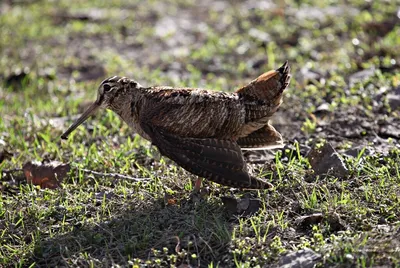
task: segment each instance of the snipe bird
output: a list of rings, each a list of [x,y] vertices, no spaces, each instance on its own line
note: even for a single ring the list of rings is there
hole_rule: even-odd
[[[123,77],[113,76],[103,81],[98,88],[97,99],[60,138],[66,139],[69,134],[100,108],[107,108],[118,114],[130,127],[134,131],[157,147],[162,155],[166,156],[191,173],[223,185],[239,188],[258,189],[271,188],[271,184],[249,174],[242,154],[241,149],[264,149],[282,146],[282,137],[269,122],[270,117],[276,112],[282,102],[282,93],[288,86],[290,82],[290,68],[287,61],[282,67],[265,73],[233,93],[229,93],[190,88],[175,88],[162,86],[144,87],[134,80]],[[197,179],[195,189],[200,189],[201,179]]]

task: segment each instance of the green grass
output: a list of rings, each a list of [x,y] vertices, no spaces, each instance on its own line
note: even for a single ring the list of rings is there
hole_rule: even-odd
[[[344,7],[345,1],[306,1],[300,5],[294,1],[280,2],[269,9],[249,8],[251,4],[226,2],[222,13],[211,3],[198,7],[195,1],[87,1],[61,1],[56,4],[46,1],[28,1],[3,8],[0,18],[0,78],[0,148],[12,153],[13,157],[0,163],[0,170],[20,169],[26,161],[58,161],[71,164],[71,170],[60,189],[50,190],[27,184],[22,171],[0,172],[0,266],[9,267],[62,266],[103,266],[120,265],[162,267],[183,264],[205,267],[261,267],[277,263],[285,254],[309,247],[322,257],[316,262],[319,267],[371,267],[381,265],[397,266],[400,261],[400,157],[399,136],[384,128],[400,129],[399,108],[391,106],[387,96],[400,87],[400,27],[394,23],[398,7],[394,0],[386,3],[353,1],[353,7]],[[200,87],[231,92],[269,69],[279,67],[286,59],[291,63],[293,77],[281,108],[273,120],[288,144],[285,149],[271,152],[272,160],[249,162],[249,170],[256,176],[265,178],[276,186],[272,191],[239,191],[208,182],[209,195],[196,204],[187,202],[195,177],[178,167],[143,139],[136,135],[112,112],[102,111],[72,133],[67,141],[60,141],[60,135],[94,98],[99,81],[111,75],[122,75],[136,79],[142,84]],[[341,155],[349,171],[348,178],[315,176],[306,157],[308,148],[327,140]],[[254,216],[242,217],[229,213],[220,199],[224,196],[243,197],[245,194],[260,200],[260,209]],[[353,73],[375,67],[370,75],[355,80]],[[157,29],[168,16],[167,24],[177,23],[176,30]],[[10,83],[10,78],[22,71],[26,73],[23,79]],[[256,35],[257,31],[268,33],[268,42]],[[316,220],[307,219],[299,223],[300,217],[317,214]],[[91,80],[90,71],[94,66],[102,66]],[[321,114],[317,109],[322,104],[328,104],[328,110]],[[89,13],[88,21],[71,17]],[[347,153],[356,147],[360,152],[351,158]],[[141,181],[108,175],[112,173],[121,174]],[[91,170],[105,175],[101,176],[83,170]]]

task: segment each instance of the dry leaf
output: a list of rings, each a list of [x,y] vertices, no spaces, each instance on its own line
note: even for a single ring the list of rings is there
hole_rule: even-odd
[[[177,201],[176,199],[168,199],[167,201],[168,205],[176,205]]]
[[[177,203],[177,199],[175,198],[174,197],[172,194],[166,193],[164,195],[164,201],[165,205],[176,205]]]
[[[56,161],[50,162],[45,164],[28,162],[23,166],[23,170],[26,177],[28,183],[31,183],[35,185],[39,185],[41,188],[45,188],[54,189],[60,187],[62,181],[70,169],[70,165],[61,163]]]

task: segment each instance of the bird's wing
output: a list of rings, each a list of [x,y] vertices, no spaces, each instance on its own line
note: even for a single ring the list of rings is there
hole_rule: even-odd
[[[240,146],[242,150],[259,150],[279,148],[283,148],[283,142],[281,134],[277,131],[275,129],[272,125],[268,124],[263,127],[251,133],[247,136],[239,138],[237,142],[239,146]]]
[[[153,145],[155,145],[163,155],[169,158],[188,171],[194,174],[205,178],[220,184],[240,188],[270,188],[271,185],[258,179],[251,177],[248,172],[240,148],[236,142],[211,138],[193,138],[176,136],[171,134],[159,127],[152,124],[151,120],[146,122],[141,122],[141,126],[147,135],[151,138]]]
[[[168,133],[175,136],[195,138],[213,138],[224,139],[233,138],[243,124],[245,119],[245,113],[243,103],[235,93],[227,93],[210,91],[199,89],[177,89],[161,87],[149,88],[144,97],[143,102],[140,106],[140,121],[151,122],[153,125],[161,128]]]

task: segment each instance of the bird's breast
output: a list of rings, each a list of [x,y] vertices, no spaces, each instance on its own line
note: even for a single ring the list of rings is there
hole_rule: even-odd
[[[140,109],[140,104],[135,102],[136,101],[131,101],[131,102],[120,109],[118,110],[115,109],[117,114],[118,114],[123,121],[128,125],[133,132],[139,134],[139,135],[147,140],[151,141],[150,137],[145,133],[140,124],[140,114],[139,116]]]

